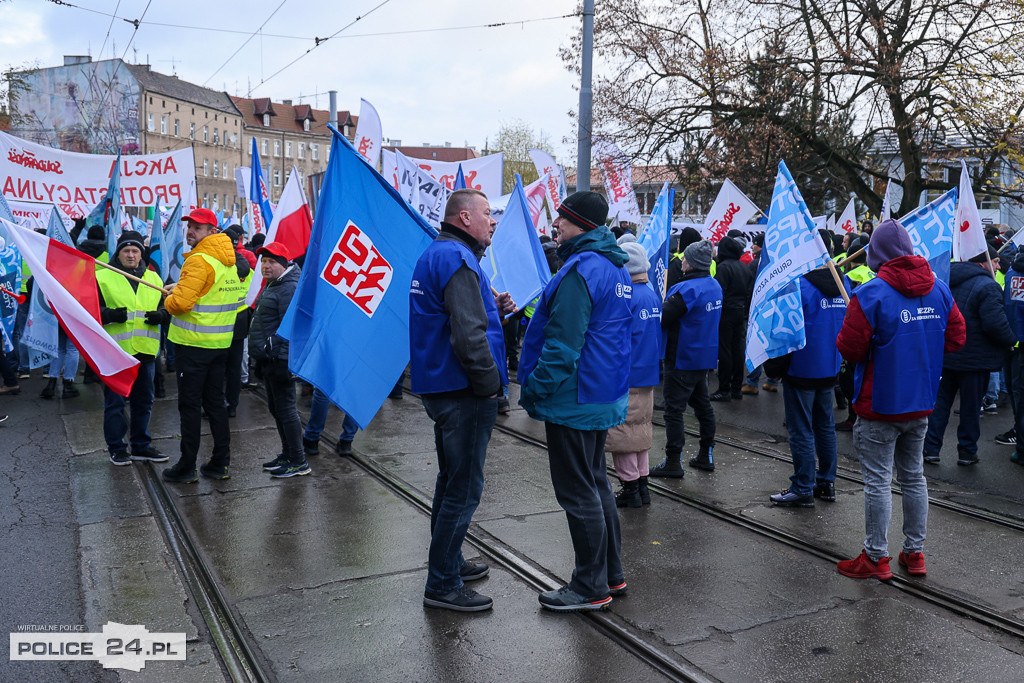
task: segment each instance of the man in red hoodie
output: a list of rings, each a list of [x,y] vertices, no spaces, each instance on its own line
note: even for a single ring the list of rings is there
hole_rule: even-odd
[[[923,445],[930,413],[935,403],[944,354],[964,347],[967,327],[947,284],[935,278],[925,258],[914,255],[911,239],[904,227],[894,220],[886,220],[874,230],[868,249],[867,264],[878,276],[856,288],[837,339],[838,350],[850,362],[855,364],[853,409],[858,418],[852,432],[864,479],[866,536],[862,553],[856,558],[837,563],[839,572],[853,578],[891,579],[887,540],[892,504],[891,482],[894,465],[902,491],[905,540],[898,559],[911,575],[926,574],[923,551],[927,522],[928,496],[923,470]]]

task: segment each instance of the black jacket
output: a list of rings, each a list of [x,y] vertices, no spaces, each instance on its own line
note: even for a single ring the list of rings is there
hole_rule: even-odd
[[[802,389],[826,389],[832,387],[835,383],[835,377],[819,378],[792,377],[788,375],[792,353],[780,357],[766,360],[763,366],[768,377],[782,377],[786,383],[795,388]],[[839,297],[841,293],[830,271],[826,268],[819,268],[809,272],[802,277],[824,295],[829,298]]]
[[[266,285],[256,300],[254,313],[249,331],[249,354],[256,361],[288,360],[289,342],[276,334],[295,292],[301,271],[297,265],[292,264],[281,276]]]
[[[978,264],[966,262],[951,263],[949,284],[957,305],[963,315],[966,325],[966,343],[960,351],[944,354],[943,367],[951,370],[964,371],[996,371],[1003,367],[1006,354],[1017,341],[1008,323],[1003,302],[1003,292],[987,269]]]
[[[107,245],[105,241],[101,240],[95,240],[87,239],[78,244],[78,250],[94,258],[97,258],[106,251]]]
[[[246,338],[250,327],[252,310],[250,307],[245,307],[237,314],[233,334],[233,343]],[[236,250],[235,252],[236,258],[235,262],[237,275],[240,282],[250,275],[252,270],[246,258]]]
[[[743,253],[743,247],[739,241],[728,237],[723,237],[718,244],[717,268],[715,278],[721,286],[723,291],[723,313],[742,311],[745,315],[748,309],[754,282],[754,278],[748,266],[739,260]]]

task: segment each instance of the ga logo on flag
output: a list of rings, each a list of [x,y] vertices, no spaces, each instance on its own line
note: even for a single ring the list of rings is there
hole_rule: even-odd
[[[380,255],[369,236],[358,228],[353,222],[349,221],[342,235],[330,256],[321,274],[321,278],[343,294],[371,319],[384,296],[392,280],[393,270],[389,262]]]

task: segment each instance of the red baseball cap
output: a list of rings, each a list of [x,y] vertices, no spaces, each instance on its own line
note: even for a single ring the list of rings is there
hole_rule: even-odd
[[[257,257],[266,254],[283,258],[287,261],[291,261],[291,256],[290,251],[286,245],[278,242],[272,242],[260,247],[256,250]]]
[[[202,224],[209,224],[216,228],[219,224],[216,216],[213,211],[203,208],[196,208],[188,215],[181,220],[186,221],[193,221]]]

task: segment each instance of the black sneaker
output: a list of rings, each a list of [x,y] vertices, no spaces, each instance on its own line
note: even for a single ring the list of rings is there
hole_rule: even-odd
[[[931,452],[925,452],[923,455],[923,459],[924,463],[929,464],[940,464],[941,459],[940,454]]]
[[[1014,427],[1009,430],[1001,434],[997,435],[994,439],[997,444],[1015,446],[1017,442],[1016,433]]]
[[[63,384],[63,388],[61,396],[62,399],[70,398],[74,398],[79,397],[80,393],[73,383],[69,381],[65,381]]]
[[[658,465],[649,469],[649,477],[672,478],[682,478],[686,475],[679,461],[670,463],[667,459]]]
[[[813,495],[801,495],[789,489],[770,496],[770,500],[774,505],[782,507],[814,507],[814,499]]]
[[[211,463],[203,464],[199,469],[199,473],[206,478],[217,480],[226,480],[230,478],[228,466],[220,465],[215,465]]]
[[[340,457],[352,456],[353,452],[352,449],[352,440],[341,440],[339,439],[336,444],[335,449],[335,453]]]
[[[263,463],[262,468],[265,471],[272,471],[288,464],[290,461],[283,453],[280,454],[273,460]]]
[[[710,395],[709,399],[714,402],[728,402],[733,399],[731,393],[722,391],[718,391]]]
[[[304,455],[309,456],[315,456],[319,454],[319,439],[314,440],[306,439],[304,436],[302,439]]]
[[[823,482],[825,483],[815,484],[813,491],[813,497],[818,498],[825,501],[832,502],[836,501],[835,487],[833,482]]]
[[[957,465],[962,466],[971,466],[976,464],[980,461],[977,455],[964,452],[958,454]]]
[[[156,462],[165,462],[169,460],[169,457],[150,445],[145,449],[138,451],[133,450],[130,456],[131,460],[138,460]]]
[[[492,607],[493,603],[491,598],[479,594],[465,585],[447,594],[437,594],[425,591],[423,601],[424,606],[463,612],[485,611]]]
[[[198,476],[195,468],[186,469],[177,465],[162,470],[162,477],[164,481],[175,483],[194,483],[198,481]]]
[[[469,561],[465,561],[460,568],[460,576],[463,582],[468,582],[478,580],[486,577],[489,573],[489,566],[483,563],[477,563]]]
[[[298,464],[289,463],[269,472],[273,478],[288,478],[296,476],[303,476],[311,474],[311,469],[307,462],[304,461]]]
[[[553,611],[594,611],[608,609],[612,601],[612,595],[595,598],[586,598],[565,586],[559,589],[540,593],[538,597],[542,607]]]
[[[131,458],[127,452],[128,451],[118,451],[109,455],[109,458],[112,464],[118,466],[122,466],[131,465]]]

